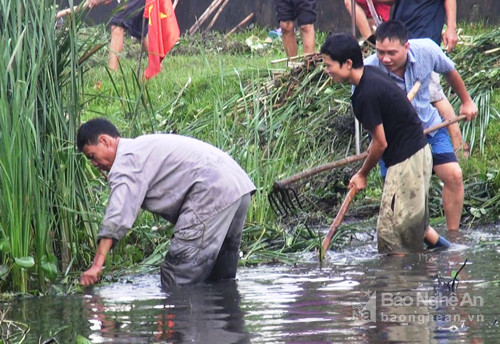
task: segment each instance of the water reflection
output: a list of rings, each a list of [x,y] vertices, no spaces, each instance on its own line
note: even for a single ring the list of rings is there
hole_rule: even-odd
[[[145,343],[156,342],[179,343],[250,343],[249,335],[244,328],[244,315],[240,308],[240,297],[237,281],[224,281],[194,286],[170,289],[165,294],[156,282],[151,286],[152,278],[146,276],[140,281],[136,281],[132,284],[116,285],[97,289],[95,293],[87,295],[84,299],[85,303],[84,308],[88,310],[88,317],[91,324],[89,338],[94,343]],[[138,289],[137,282],[142,289]]]
[[[447,235],[454,244],[448,251],[392,257],[378,254],[374,240],[360,241],[353,246],[329,252],[327,261],[321,268],[314,253],[301,255],[301,264],[289,265],[241,267],[236,280],[162,291],[158,275],[127,277],[122,282],[88,288],[87,293],[62,297],[46,297],[21,300],[11,303],[7,319],[24,322],[31,327],[26,343],[38,343],[52,336],[56,337],[59,343],[75,343],[78,335],[88,338],[92,343],[366,343],[411,342],[450,343],[499,343],[498,311],[500,303],[498,296],[499,272],[498,266],[500,233],[498,229],[483,231],[463,231]],[[459,275],[460,281],[456,290],[449,290],[446,284],[468,258],[467,264]]]

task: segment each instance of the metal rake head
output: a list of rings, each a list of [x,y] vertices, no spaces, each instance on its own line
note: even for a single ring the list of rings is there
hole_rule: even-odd
[[[268,199],[271,206],[276,215],[284,217],[292,214],[303,208],[297,193],[293,188],[287,187],[284,188],[276,185],[274,185],[272,191],[268,195]]]

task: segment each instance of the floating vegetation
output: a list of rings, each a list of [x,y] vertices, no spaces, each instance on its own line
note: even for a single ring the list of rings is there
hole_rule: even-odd
[[[23,343],[25,340],[30,328],[27,324],[21,322],[9,320],[6,317],[10,309],[9,308],[0,311],[0,343]]]
[[[443,278],[439,276],[438,275],[438,280],[440,288],[440,289],[444,289],[451,292],[455,292],[457,290],[459,281],[458,276],[462,269],[466,266],[468,259],[465,259],[465,260],[463,264],[459,269],[460,270],[456,271],[455,270],[451,272],[451,278],[449,279]]]

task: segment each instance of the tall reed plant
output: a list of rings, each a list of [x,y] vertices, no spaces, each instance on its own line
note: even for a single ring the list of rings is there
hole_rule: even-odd
[[[59,271],[66,271],[75,260],[79,264],[85,264],[89,261],[84,248],[93,245],[95,226],[87,212],[89,187],[84,176],[86,167],[81,156],[75,154],[74,141],[79,122],[80,110],[79,100],[84,69],[82,58],[95,42],[92,37],[78,38],[82,21],[75,16],[70,15],[63,30],[57,30],[55,26],[55,2],[51,0],[4,0],[0,9],[1,38],[0,43],[0,70],[4,71],[4,76],[0,81],[0,217],[0,241],[1,289],[26,292],[31,288],[43,290],[47,281],[55,278]]]

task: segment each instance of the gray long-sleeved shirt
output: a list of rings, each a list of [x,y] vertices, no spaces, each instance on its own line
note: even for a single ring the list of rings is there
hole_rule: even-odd
[[[105,216],[102,222],[98,238],[106,237],[120,240],[132,226],[141,208],[158,214],[170,222],[176,224],[176,229],[182,229],[205,220],[228,207],[242,196],[255,190],[255,186],[242,168],[226,153],[207,143],[188,137],[171,134],[143,135],[134,139],[120,138],[114,162],[108,176],[111,191]]]

